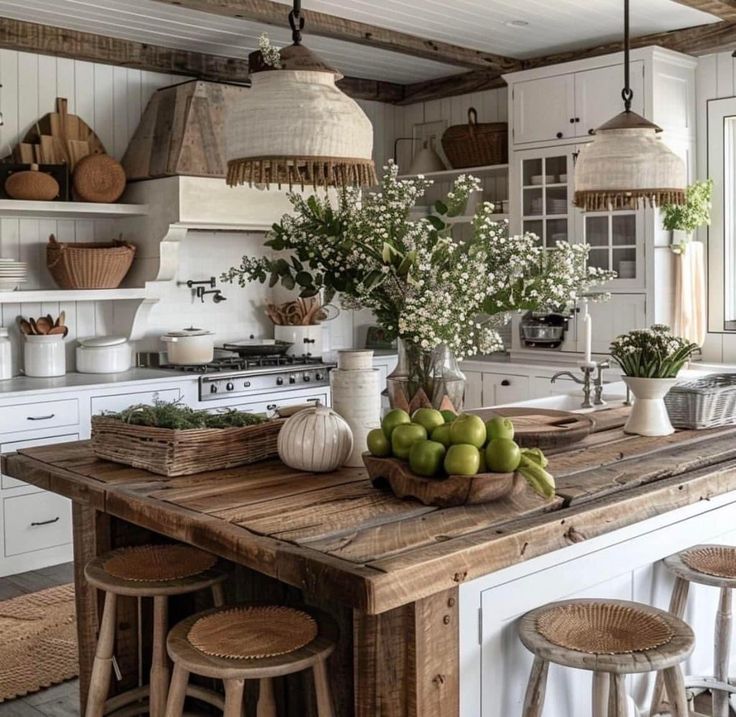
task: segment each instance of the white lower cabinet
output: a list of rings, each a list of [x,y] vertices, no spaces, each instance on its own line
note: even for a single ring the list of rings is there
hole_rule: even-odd
[[[464,402],[464,409],[470,410],[484,407],[483,396],[483,374],[480,372],[463,370],[466,380]]]
[[[530,399],[530,379],[528,375],[489,373],[483,373],[483,398],[486,406],[499,405],[523,401]]]
[[[162,401],[171,402],[179,400],[182,396],[182,392],[177,388],[152,390],[140,392],[95,396],[91,398],[91,415],[98,415],[104,411],[116,412],[121,411],[133,405],[140,404],[152,404],[156,401]]]

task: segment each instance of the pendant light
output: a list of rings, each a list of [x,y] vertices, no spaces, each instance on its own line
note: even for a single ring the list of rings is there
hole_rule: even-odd
[[[630,55],[629,0],[624,0],[624,52],[625,86],[622,92],[625,110],[596,130],[594,140],[580,151],[575,167],[575,189],[574,204],[586,211],[601,211],[638,208],[641,202],[654,206],[666,204],[681,204],[685,203],[686,173],[684,162],[657,136],[663,129],[630,110],[633,94],[630,85]]]
[[[279,67],[267,65],[260,50],[251,54],[249,60],[252,85],[239,103],[229,109],[226,126],[227,185],[254,184],[323,187],[369,186],[377,183],[373,159],[373,129],[370,121],[358,104],[338,89],[335,82],[343,77],[300,43],[304,24],[300,0],[295,0],[289,18],[294,44],[281,50]]]

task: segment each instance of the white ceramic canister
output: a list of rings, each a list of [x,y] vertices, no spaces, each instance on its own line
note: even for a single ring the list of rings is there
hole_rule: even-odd
[[[8,379],[12,377],[12,373],[11,360],[12,360],[11,343],[9,337],[8,329],[0,326],[0,380]]]
[[[76,348],[76,370],[81,373],[104,374],[121,373],[130,369],[132,362],[132,349],[125,337],[105,336],[99,336],[79,339],[79,344]]]
[[[166,345],[168,360],[169,364],[182,365],[193,365],[210,363],[214,357],[214,334],[206,330],[191,327],[180,331],[172,331],[160,338]]]
[[[323,335],[323,328],[321,324],[315,325],[274,325],[274,336],[276,340],[292,343],[292,345],[287,352],[288,355],[299,357],[306,356],[317,358],[321,358],[323,351],[322,339]]]
[[[356,467],[363,466],[362,454],[367,450],[367,435],[372,429],[380,427],[381,399],[380,370],[372,367],[373,350],[338,351],[338,367],[330,372],[330,380],[332,395],[332,407],[350,426],[353,436],[353,449],[345,462],[345,466]]]
[[[24,371],[26,376],[35,377],[48,377],[63,376],[66,371],[66,360],[64,338],[60,333],[55,335],[29,335],[25,336],[24,357]]]

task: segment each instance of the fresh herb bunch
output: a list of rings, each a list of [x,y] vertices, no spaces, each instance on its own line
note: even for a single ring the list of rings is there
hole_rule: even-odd
[[[682,205],[664,205],[663,210],[663,227],[669,231],[683,231],[689,233],[694,232],[698,227],[710,225],[711,200],[713,187],[713,179],[698,181],[688,187],[686,191],[686,203]]]
[[[179,400],[172,402],[156,400],[153,405],[143,404],[134,405],[120,412],[104,413],[106,417],[113,418],[129,424],[151,427],[185,430],[190,429],[242,427],[260,424],[268,420],[263,416],[230,409],[216,413],[193,409],[183,404]]]
[[[632,331],[615,339],[610,346],[610,354],[622,368],[626,376],[646,378],[675,378],[680,370],[698,346],[672,334],[669,327],[664,325],[654,325],[648,329]]]

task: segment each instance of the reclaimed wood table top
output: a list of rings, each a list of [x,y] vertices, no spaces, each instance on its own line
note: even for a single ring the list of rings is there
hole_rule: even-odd
[[[736,427],[681,432],[662,438],[629,437],[621,430],[627,410],[620,408],[596,413],[597,430],[582,442],[550,454],[550,470],[557,478],[557,496],[547,502],[529,489],[488,505],[435,508],[373,488],[364,469],[343,469],[327,474],[298,473],[276,460],[227,470],[170,478],[95,458],[89,441],[27,449],[2,457],[4,473],[167,536],[197,546],[325,598],[340,601],[366,613],[377,614],[457,586],[463,582],[662,513],[736,489]]]

